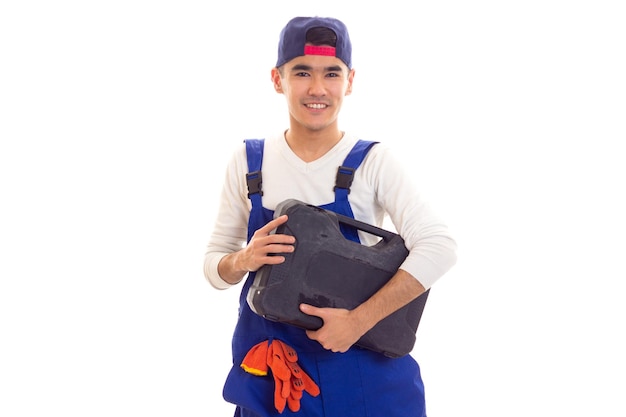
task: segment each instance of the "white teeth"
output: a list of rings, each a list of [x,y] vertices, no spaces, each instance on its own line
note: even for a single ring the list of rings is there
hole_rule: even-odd
[[[309,108],[318,109],[322,109],[328,107],[324,104],[308,104],[307,107]]]

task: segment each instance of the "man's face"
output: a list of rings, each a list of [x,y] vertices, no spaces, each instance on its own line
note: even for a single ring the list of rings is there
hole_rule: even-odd
[[[296,123],[309,130],[318,131],[337,123],[337,118],[343,102],[343,98],[351,93],[354,70],[348,70],[347,66],[339,59],[335,57],[310,55],[295,58],[284,65],[282,69],[282,77],[275,68],[272,72],[272,78],[277,92],[284,94],[287,100],[292,125]]]

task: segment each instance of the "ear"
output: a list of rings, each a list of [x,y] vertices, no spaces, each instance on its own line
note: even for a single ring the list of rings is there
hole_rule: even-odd
[[[275,92],[283,94],[281,78],[279,70],[275,67],[271,70],[271,79],[274,86]]]
[[[354,79],[355,74],[355,70],[353,69],[349,71],[348,76],[348,85],[346,89],[345,95],[347,96],[351,94],[352,92],[353,81]]]

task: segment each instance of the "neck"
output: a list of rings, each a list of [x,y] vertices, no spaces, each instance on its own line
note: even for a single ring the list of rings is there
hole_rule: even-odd
[[[303,131],[292,127],[284,133],[286,142],[294,153],[301,159],[306,162],[311,162],[321,157],[336,145],[342,138],[344,133],[337,128],[333,129],[326,129],[318,131],[313,131],[309,130]]]

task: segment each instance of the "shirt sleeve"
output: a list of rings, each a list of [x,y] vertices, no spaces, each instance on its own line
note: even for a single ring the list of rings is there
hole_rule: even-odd
[[[397,231],[405,241],[409,254],[400,268],[413,275],[427,290],[455,264],[457,259],[456,252],[457,246],[447,226],[427,202],[422,198],[412,174],[392,152],[388,147],[379,145],[374,148],[363,166],[366,170],[367,181],[371,183],[375,189],[377,202],[389,216]]]
[[[218,289],[226,289],[232,286],[221,278],[218,272],[218,265],[221,259],[228,254],[240,250],[246,242],[247,236],[247,226],[250,208],[246,192],[245,175],[247,171],[247,165],[244,146],[240,151],[236,151],[231,158],[226,170],[216,217],[206,250],[204,260],[204,276],[212,286]]]

